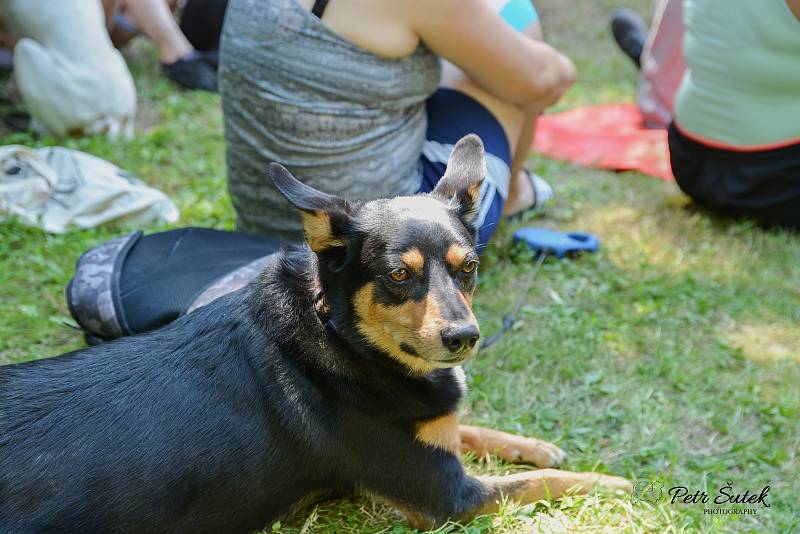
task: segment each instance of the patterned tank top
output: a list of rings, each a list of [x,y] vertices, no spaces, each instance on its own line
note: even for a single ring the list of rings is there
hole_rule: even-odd
[[[221,43],[220,87],[224,116],[227,151],[228,183],[241,230],[297,239],[302,236],[297,215],[274,189],[265,176],[268,163],[277,160],[307,185],[351,199],[369,199],[414,193],[420,184],[419,158],[426,131],[425,101],[437,88],[440,75],[439,58],[422,44],[411,55],[393,60],[373,54],[339,36],[295,0],[231,0],[227,9]]]

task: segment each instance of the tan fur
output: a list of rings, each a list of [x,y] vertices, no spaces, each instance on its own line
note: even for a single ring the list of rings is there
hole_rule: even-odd
[[[445,256],[446,260],[453,270],[458,270],[462,268],[470,249],[458,244],[452,244],[449,248]]]
[[[421,276],[423,272],[425,260],[423,255],[418,248],[412,248],[401,255],[400,259],[407,267],[417,275]]]
[[[630,493],[632,489],[631,483],[623,478],[592,472],[572,472],[553,469],[547,469],[525,472],[504,476],[486,476],[477,478],[485,486],[490,495],[489,500],[481,507],[471,513],[469,517],[496,512],[500,504],[504,498],[521,504],[534,503],[544,499],[556,499],[568,493],[584,494],[589,492],[596,486],[603,486],[610,490]]]
[[[436,301],[429,296],[419,302],[410,301],[398,306],[384,306],[375,302],[373,298],[374,282],[370,282],[357,291],[353,299],[354,308],[358,318],[357,327],[368,340],[410,369],[413,373],[426,374],[437,368],[434,364],[421,357],[411,355],[399,348],[401,343],[408,344],[421,354],[434,354],[443,350],[440,334],[445,324]]]
[[[457,411],[449,414],[430,420],[421,423],[417,425],[416,439],[424,444],[443,449],[455,454],[459,454],[461,441],[459,434],[459,417]]]
[[[429,294],[421,302],[422,313],[417,330],[419,337],[421,338],[423,350],[440,350],[442,346],[441,343],[441,331],[447,326],[447,322],[443,317],[438,304],[435,298]]]
[[[479,459],[493,454],[502,459],[510,462],[530,464],[539,467],[555,467],[561,464],[566,458],[566,453],[554,444],[533,438],[525,437],[490,429],[465,425],[461,425],[459,429],[461,452],[473,452]]]
[[[314,252],[318,253],[328,248],[344,245],[343,241],[333,236],[333,232],[329,215],[323,212],[318,212],[310,213],[305,211],[301,211],[301,220],[306,241]]]

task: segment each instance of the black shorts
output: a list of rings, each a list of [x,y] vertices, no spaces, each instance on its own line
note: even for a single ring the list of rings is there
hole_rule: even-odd
[[[672,123],[669,128],[668,138],[672,170],[679,187],[697,203],[730,215],[753,217],[768,226],[781,226],[800,229],[800,143],[774,149],[744,152],[715,148],[688,138]]]

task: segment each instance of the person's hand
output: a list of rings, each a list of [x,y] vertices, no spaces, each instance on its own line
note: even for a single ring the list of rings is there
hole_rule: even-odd
[[[410,28],[432,51],[459,67],[479,86],[496,97],[527,111],[538,112],[558,101],[575,80],[575,67],[569,59],[548,44],[523,35],[507,24],[486,0],[417,0],[394,3],[400,11],[398,16],[407,20]]]

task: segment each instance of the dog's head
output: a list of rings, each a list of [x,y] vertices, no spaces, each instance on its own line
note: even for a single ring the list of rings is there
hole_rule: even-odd
[[[398,361],[414,373],[426,373],[436,368],[456,366],[476,352],[480,331],[471,307],[471,298],[475,286],[479,259],[475,245],[478,196],[485,173],[484,147],[478,136],[470,135],[458,142],[449,159],[446,172],[432,193],[378,200],[352,206],[341,198],[323,193],[299,182],[281,165],[271,164],[269,174],[272,181],[290,203],[299,209],[306,241],[318,258],[320,281],[335,329],[345,337],[367,344]]]

